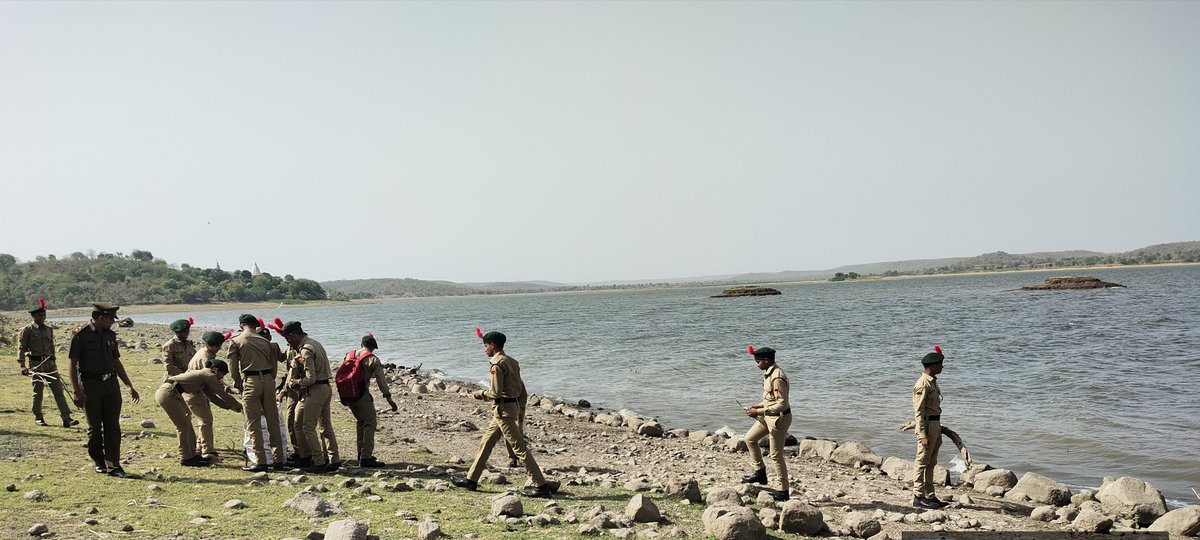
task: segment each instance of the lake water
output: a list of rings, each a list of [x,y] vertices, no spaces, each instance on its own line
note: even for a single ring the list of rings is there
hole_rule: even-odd
[[[504,331],[509,339],[506,351],[519,360],[530,392],[574,399],[585,398],[598,407],[633,410],[674,427],[715,430],[727,425],[742,433],[751,425],[734,400],[752,404],[760,397],[761,377],[746,351],[747,344],[774,347],[792,383],[793,435],[863,441],[880,454],[912,458],[916,438],[897,427],[911,417],[911,388],[921,370],[919,359],[938,343],[948,356],[939,383],[943,392],[943,423],[962,434],[975,460],[1021,472],[1035,471],[1075,486],[1098,487],[1103,476],[1134,476],[1152,483],[1173,501],[1192,500],[1200,479],[1200,266],[1093,269],[1079,273],[1127,285],[1118,289],[1032,292],[1012,290],[1062,272],[959,276],[880,281],[781,285],[782,296],[712,299],[718,288],[413,299],[352,306],[288,307],[254,314],[267,319],[302,320],[307,331],[334,355],[356,347],[361,336],[372,331],[379,340],[381,357],[396,364],[442,370],[449,378],[482,381],[488,364],[473,328]],[[140,322],[163,322],[192,315],[199,326],[236,326],[236,311],[136,314]],[[955,454],[947,443],[941,463]]]

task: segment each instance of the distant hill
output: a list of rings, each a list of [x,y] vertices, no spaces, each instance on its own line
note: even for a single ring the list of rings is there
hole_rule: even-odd
[[[371,278],[328,281],[321,283],[322,287],[331,293],[338,293],[351,298],[364,298],[396,296],[401,297],[456,296],[479,294],[481,290],[468,286],[448,281],[431,281],[408,278],[399,279],[395,278]]]

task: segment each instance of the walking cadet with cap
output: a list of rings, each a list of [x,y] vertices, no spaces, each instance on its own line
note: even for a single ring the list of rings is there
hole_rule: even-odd
[[[307,335],[299,321],[290,321],[283,326],[282,334],[302,367],[304,376],[289,381],[288,387],[299,393],[300,397],[296,411],[300,434],[297,438],[302,462],[308,464],[303,468],[309,472],[330,472],[337,469],[340,463],[327,457],[321,450],[321,443],[317,433],[318,423],[330,423],[330,409],[332,394],[331,382],[333,377],[326,352],[321,344]],[[328,442],[330,452],[337,454],[336,436],[331,432]]]
[[[20,330],[18,340],[18,359],[21,374],[31,377],[33,393],[32,409],[36,425],[45,426],[42,408],[44,387],[49,386],[60,414],[63,426],[70,427],[80,423],[71,417],[71,409],[65,395],[62,378],[57,369],[53,328],[46,324],[46,312],[44,300],[39,297],[39,306],[29,311],[33,322]]]
[[[360,467],[385,467],[384,463],[377,460],[373,453],[377,423],[377,415],[370,389],[370,384],[373,379],[393,412],[397,411],[398,407],[391,396],[383,366],[379,358],[373,352],[379,347],[376,338],[369,334],[361,339],[361,348],[347,354],[343,362],[358,362],[363,373],[363,382],[359,399],[349,399],[345,396],[341,396],[342,403],[348,407],[356,419],[356,438],[357,454]]]
[[[211,462],[219,459],[215,448],[214,425],[210,400],[204,392],[185,392],[183,398],[194,420],[198,423],[197,438],[197,454]],[[217,354],[223,345],[226,339],[224,335],[213,331],[207,331],[201,337],[201,341],[204,345],[192,357],[187,366],[187,371],[202,370],[211,367],[210,363],[217,358]],[[224,368],[228,374],[228,365]]]
[[[940,425],[941,403],[941,395],[936,376],[942,372],[944,356],[939,346],[934,346],[935,351],[925,355],[922,359],[923,372],[914,385],[912,403],[916,434],[918,441],[916,456],[914,461],[913,506],[920,508],[941,508],[948,504],[935,497],[933,475],[942,438]]]
[[[481,336],[485,353],[490,359],[489,389],[474,392],[472,397],[493,402],[491,422],[481,438],[480,446],[466,478],[451,478],[454,485],[473,491],[478,489],[478,480],[496,443],[503,437],[513,449],[527,471],[532,487],[523,491],[524,496],[539,497],[551,497],[551,489],[541,471],[526,443],[518,417],[520,411],[520,396],[526,393],[518,362],[503,351],[507,336],[499,332],[489,332]]]
[[[162,345],[162,362],[165,368],[166,378],[186,372],[189,368],[189,363],[196,353],[196,344],[189,338],[192,319],[179,319],[171,323],[169,327],[176,335]]]
[[[278,470],[285,469],[285,457],[279,425],[279,412],[274,396],[274,377],[277,361],[269,342],[257,333],[259,322],[253,315],[243,314],[238,318],[242,332],[231,340],[228,355],[228,362],[235,389],[241,394],[243,405],[244,427],[249,432],[256,464],[242,468],[252,472],[262,472],[268,469],[262,431],[264,417],[272,454],[272,465]]]
[[[121,429],[120,416],[122,400],[117,378],[127,386],[133,403],[140,402],[140,396],[132,384],[121,361],[115,332],[111,330],[119,306],[99,303],[93,305],[90,324],[80,328],[72,339],[69,351],[70,375],[75,404],[84,408],[88,425],[88,452],[94,463],[96,472],[123,478],[127,476],[120,462]]]
[[[237,400],[227,394],[221,380],[229,371],[227,363],[219,359],[210,360],[208,368],[188,371],[168,377],[157,391],[155,397],[158,404],[162,407],[176,427],[180,453],[181,465],[198,467],[208,465],[210,460],[196,454],[196,435],[191,423],[191,415],[185,396],[192,394],[202,394],[220,407],[238,412],[242,412],[242,406]]]
[[[784,452],[784,448],[788,429],[793,421],[789,401],[789,382],[787,376],[775,361],[776,351],[768,346],[757,350],[750,346],[749,351],[753,356],[758,368],[764,372],[762,401],[746,409],[747,416],[757,419],[754,425],[749,429],[744,438],[755,472],[742,480],[747,483],[767,484],[767,473],[759,443],[764,437],[768,437],[769,445],[769,456],[774,466],[779,490],[771,496],[778,501],[785,501],[789,499],[790,486]]]

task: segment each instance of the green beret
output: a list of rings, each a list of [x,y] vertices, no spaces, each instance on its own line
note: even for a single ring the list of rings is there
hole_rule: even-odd
[[[763,347],[755,350],[753,354],[755,360],[764,359],[774,361],[776,352],[775,350],[769,347]]]
[[[492,331],[482,335],[482,340],[484,344],[490,343],[500,347],[503,347],[506,342],[506,335],[500,332]]]
[[[46,313],[47,310],[43,307],[38,307],[27,311],[31,314]]]
[[[290,321],[285,324],[281,332],[283,335],[298,334],[304,334],[300,321]]]
[[[250,314],[242,314],[238,320],[240,325],[248,325],[254,328],[258,328],[259,326],[258,319]]]
[[[219,370],[224,372],[229,373],[229,366],[224,360],[220,359],[213,359],[207,363],[208,367],[215,368]]]
[[[201,338],[202,341],[208,345],[221,345],[224,343],[225,339],[224,335],[220,333],[214,331],[210,331],[204,333]]]
[[[173,322],[168,326],[172,331],[177,333],[185,331],[189,329],[191,324],[188,320],[184,319],[180,319]]]
[[[922,359],[921,363],[925,366],[936,364],[944,361],[944,354],[937,352],[932,352],[925,355]]]
[[[361,341],[361,346],[367,348],[374,350],[378,348],[378,344],[374,336],[370,334],[363,337]]]

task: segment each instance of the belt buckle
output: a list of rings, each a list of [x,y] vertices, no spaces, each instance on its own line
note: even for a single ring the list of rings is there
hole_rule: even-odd
[[[103,375],[102,375],[100,380],[103,382],[109,380],[113,375],[112,373],[108,373]]]

